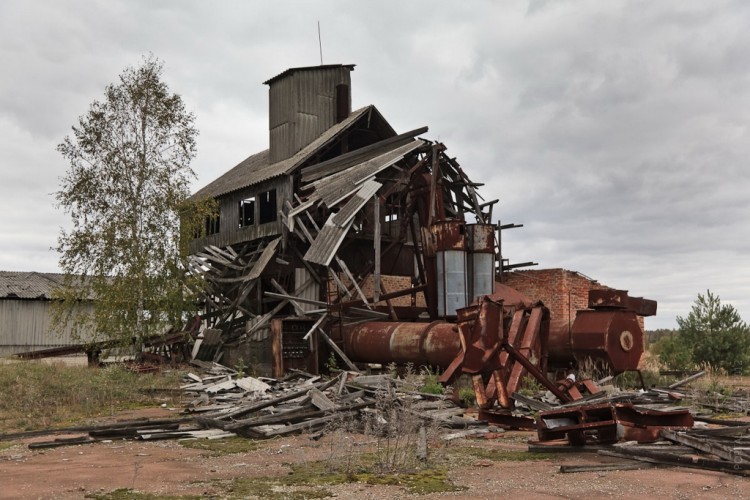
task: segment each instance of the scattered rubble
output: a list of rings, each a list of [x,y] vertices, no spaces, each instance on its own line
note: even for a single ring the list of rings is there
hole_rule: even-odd
[[[336,427],[364,431],[364,422],[385,422],[392,415],[383,409],[383,397],[425,425],[443,429],[440,438],[445,443],[458,439],[487,436],[502,436],[487,422],[476,418],[478,412],[459,407],[447,395],[419,393],[414,384],[388,374],[371,375],[342,371],[332,378],[295,370],[280,379],[246,376],[219,363],[195,360],[180,389],[188,400],[182,416],[173,419],[135,420],[102,425],[3,435],[0,440],[58,434],[66,435],[52,440],[31,443],[28,448],[37,449],[115,440],[214,439],[238,435],[256,440],[307,432],[313,440]],[[690,392],[678,390],[702,374],[697,374],[667,387],[633,391],[620,391],[608,386],[599,391],[597,384],[588,386],[596,391],[563,404],[543,392],[534,396],[512,393],[516,407],[505,415],[506,422],[499,427],[524,428],[529,420],[535,426],[538,440],[530,440],[529,452],[594,452],[602,456],[618,458],[626,462],[562,465],[559,472],[568,473],[589,471],[634,470],[659,466],[693,467],[750,476],[750,422],[716,419],[709,415],[692,413],[689,407],[674,404],[691,400]],[[724,397],[721,407],[737,408],[748,414],[747,394],[740,392],[733,397]],[[691,408],[707,406],[693,402]]]

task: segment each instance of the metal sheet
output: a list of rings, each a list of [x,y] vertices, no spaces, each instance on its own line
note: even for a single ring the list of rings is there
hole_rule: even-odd
[[[323,227],[306,253],[303,258],[309,262],[316,263],[321,265],[328,266],[352,225],[353,219],[348,222],[344,227],[340,227],[333,223],[333,219],[336,214],[331,214]]]
[[[373,180],[367,180],[361,187],[352,197],[333,217],[333,223],[338,226],[342,227],[349,223],[364,206],[383,185]]]
[[[467,303],[467,281],[466,252],[457,250],[449,250],[436,252],[438,283],[438,316],[455,316],[458,309],[466,307]]]
[[[60,333],[51,331],[51,301],[45,300],[31,300],[5,299],[0,301],[0,355],[5,355],[32,350],[72,345],[80,342],[72,336],[72,328],[67,328]],[[93,305],[81,305],[87,313],[91,313]],[[85,331],[82,337],[86,338]]]
[[[51,299],[53,290],[60,287],[63,283],[64,275],[56,273],[20,272],[16,272],[0,271],[0,298],[43,299]]]
[[[320,199],[326,206],[331,207],[347,197],[359,188],[359,185],[372,178],[381,171],[389,167],[422,145],[424,141],[416,140],[386,153],[336,174],[317,181],[311,185],[316,189],[311,196],[312,199]]]
[[[282,237],[278,237],[270,242],[265,248],[251,270],[245,278],[247,280],[251,280],[259,278],[262,273],[265,269],[268,263],[276,252],[277,247]]]
[[[626,291],[622,290],[606,289],[589,291],[588,306],[595,309],[604,308],[610,308],[628,310],[642,316],[652,316],[656,314],[657,306],[657,301],[636,297],[630,297]]]
[[[495,262],[494,255],[486,253],[470,253],[468,256],[470,272],[470,299],[473,301],[485,295],[490,295],[494,294],[495,278],[494,266]]]
[[[303,289],[297,296],[302,299],[317,301],[320,300],[320,285],[313,280],[311,284]],[[312,279],[312,275],[306,267],[302,267],[300,268],[295,268],[294,280],[295,287],[299,287],[304,283]],[[311,311],[320,307],[311,303],[299,302],[298,305],[303,311]]]

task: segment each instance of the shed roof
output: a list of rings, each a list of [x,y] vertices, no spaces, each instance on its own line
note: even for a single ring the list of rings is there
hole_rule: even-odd
[[[0,271],[0,299],[34,299],[47,300],[52,298],[52,291],[63,284],[64,275],[59,273],[20,272],[6,271]]]
[[[296,72],[314,70],[328,69],[341,68],[348,68],[351,72],[354,68],[356,64],[332,64],[328,65],[324,65],[290,68],[284,71],[262,83],[269,85],[279,79],[292,74]]]
[[[314,153],[334,139],[341,133],[349,128],[361,117],[370,110],[375,110],[374,106],[366,106],[353,112],[343,121],[331,127],[309,144],[289,158],[269,165],[269,150],[265,150],[250,156],[224,174],[196,192],[190,199],[195,199],[221,196],[240,189],[280,176],[290,174]]]

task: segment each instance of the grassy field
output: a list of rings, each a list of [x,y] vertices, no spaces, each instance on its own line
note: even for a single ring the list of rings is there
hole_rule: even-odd
[[[178,389],[180,382],[180,373],[166,372],[158,374],[134,374],[122,366],[115,365],[104,368],[93,368],[31,362],[0,364],[0,433],[17,432],[80,424],[86,420],[111,415],[121,410],[146,406],[153,406],[158,403],[153,396],[154,389]],[[171,406],[179,401],[165,400]]]

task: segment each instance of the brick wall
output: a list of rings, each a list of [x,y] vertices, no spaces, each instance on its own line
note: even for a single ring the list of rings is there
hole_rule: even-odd
[[[411,277],[406,276],[388,275],[381,275],[381,281],[386,291],[380,294],[395,292],[406,289],[411,287]],[[409,307],[413,306],[411,294],[391,299],[392,306],[396,307],[400,306]],[[369,298],[373,297],[373,276],[369,275],[360,286],[365,296]],[[333,280],[329,280],[328,285],[329,299],[332,301],[337,300],[339,293],[336,284]],[[426,303],[423,291],[416,294],[416,307],[426,307]],[[349,287],[350,281],[345,274],[339,272],[338,276],[345,287]],[[386,306],[386,302],[382,301],[375,304],[378,306]],[[359,298],[356,293],[356,289],[352,291],[354,299]]]
[[[555,269],[527,270],[510,272],[504,275],[503,283],[519,291],[534,301],[541,300],[550,310],[551,330],[568,330],[569,325],[573,322],[577,309],[588,309],[588,291],[594,289],[605,289],[610,288],[576,272],[557,268]]]

